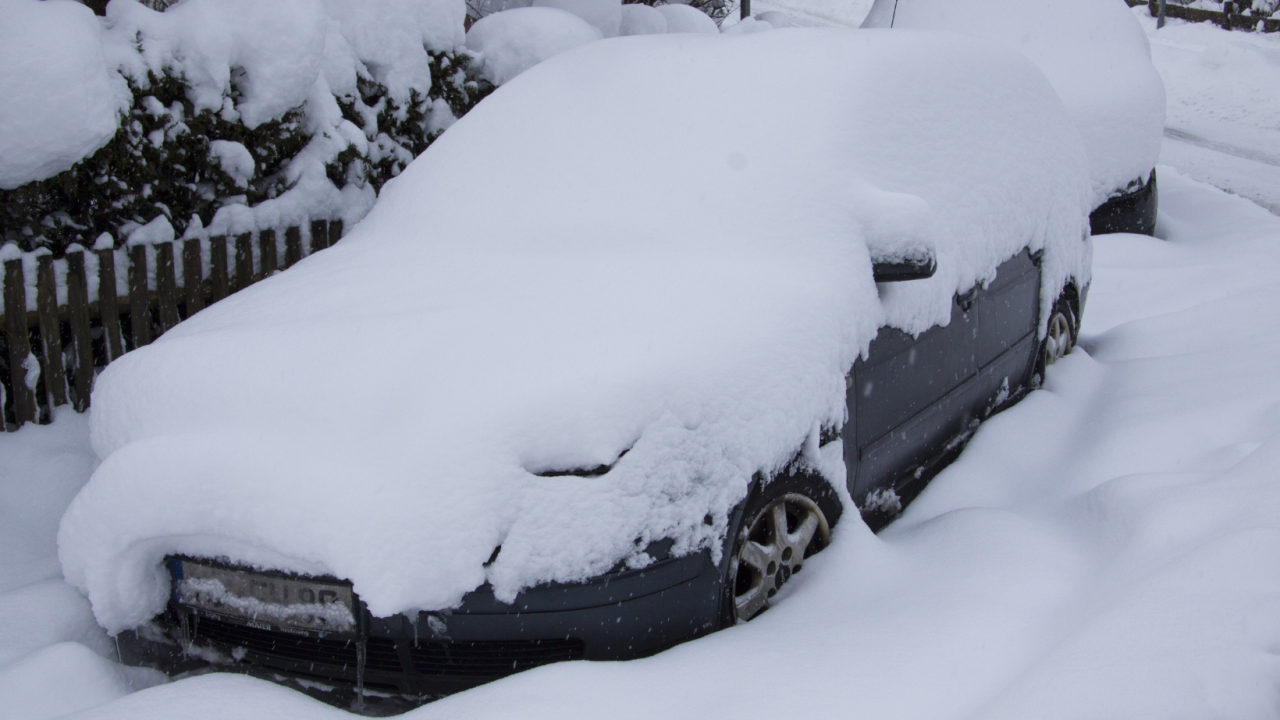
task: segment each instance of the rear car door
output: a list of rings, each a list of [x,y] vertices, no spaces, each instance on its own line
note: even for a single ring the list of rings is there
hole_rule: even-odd
[[[985,416],[1020,394],[1029,380],[1037,344],[1036,330],[1038,324],[1041,281],[1040,267],[1035,256],[1024,250],[998,267],[996,278],[978,293],[973,307],[978,323],[977,357],[979,369],[977,393],[983,404],[982,411]]]

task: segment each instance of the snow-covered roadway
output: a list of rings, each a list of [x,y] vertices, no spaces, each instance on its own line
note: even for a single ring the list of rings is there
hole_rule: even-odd
[[[1250,199],[1280,215],[1280,90],[1280,35],[1225,31],[1211,24],[1171,21],[1164,29],[1156,30],[1154,21],[1141,11],[1135,13],[1146,29],[1151,42],[1154,63],[1164,79],[1168,96],[1168,113],[1161,159],[1189,176]]]

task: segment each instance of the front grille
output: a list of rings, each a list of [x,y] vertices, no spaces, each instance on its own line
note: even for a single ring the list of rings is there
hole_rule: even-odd
[[[584,654],[584,642],[576,638],[548,640],[452,642],[448,643],[421,643],[411,651],[414,668],[421,674],[439,676],[463,676],[495,678],[558,661],[581,659]]]
[[[561,639],[447,642],[417,642],[402,640],[414,673],[430,677],[487,680],[559,661],[581,659],[584,655],[584,642],[576,638]],[[357,665],[357,642],[353,639],[302,637],[202,617],[194,625],[194,641],[213,642],[228,649],[241,648],[246,649],[245,661],[296,673],[326,676],[354,676]],[[365,668],[367,672],[401,675],[407,671],[400,661],[394,640],[374,637],[367,640]]]
[[[195,641],[211,641],[231,648],[242,647],[256,655],[294,663],[311,663],[331,666],[354,672],[357,665],[357,642],[353,639],[302,637],[274,631],[249,627],[203,617],[195,625]],[[365,669],[380,672],[403,673],[392,639],[370,638],[366,645],[366,660]]]

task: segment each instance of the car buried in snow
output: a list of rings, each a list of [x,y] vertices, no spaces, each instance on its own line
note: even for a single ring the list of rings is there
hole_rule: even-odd
[[[1083,143],[1048,80],[1023,56],[948,34],[791,29],[749,36],[649,36],[597,42],[538,65],[490,95],[384,189],[376,208],[337,245],[196,314],[149,346],[126,355],[101,374],[93,398],[92,439],[101,463],[62,519],[58,544],[66,578],[89,596],[98,622],[118,638],[123,658],[172,672],[231,669],[289,682],[336,703],[376,696],[414,703],[557,660],[631,659],[752,618],[833,537],[838,520],[884,525],[961,447],[983,418],[1019,400],[1073,344],[1089,281],[1091,188]]]
[[[1093,235],[1120,232],[1154,235],[1158,205],[1158,193],[1155,167],[1163,137],[1166,101],[1163,83],[1152,62],[1148,37],[1127,5],[1107,0],[1071,0],[1065,3],[1048,0],[876,0],[862,24],[863,29],[888,28],[955,32],[1017,50],[1033,61],[1053,84],[1085,142],[1094,194],[1091,222]]]

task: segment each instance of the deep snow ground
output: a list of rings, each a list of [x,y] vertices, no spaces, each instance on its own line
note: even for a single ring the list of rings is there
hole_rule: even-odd
[[[875,537],[850,518],[839,528],[835,543],[788,586],[786,601],[753,622],[647,659],[624,663],[569,663],[536,670],[420,708],[411,717],[620,717],[835,714],[881,718],[1280,718],[1280,373],[1280,219],[1247,201],[1179,176],[1182,172],[1280,208],[1280,181],[1222,148],[1279,156],[1280,91],[1270,53],[1234,47],[1259,38],[1203,26],[1180,30],[1171,24],[1152,40],[1156,62],[1169,88],[1171,129],[1220,145],[1216,149],[1166,137],[1158,239],[1119,235],[1097,237],[1094,282],[1085,316],[1081,349],[1051,370],[1046,388],[984,425],[966,450],[892,527]],[[87,602],[61,580],[53,541],[60,512],[93,467],[84,418],[64,411],[53,425],[0,436],[0,719],[85,718],[333,718],[349,716],[288,689],[236,675],[216,674],[159,685],[156,674],[115,665],[113,644],[94,624]]]
[[[942,473],[900,520],[877,537],[853,520],[841,525],[833,545],[792,583],[785,601],[755,621],[644,660],[622,663],[568,663],[536,670],[423,707],[413,717],[489,717],[511,713],[559,718],[609,715],[624,717],[851,713],[876,718],[1277,717],[1280,700],[1280,389],[1274,361],[1280,347],[1280,217],[1164,168],[1159,239],[1124,235],[1097,237],[1095,275],[1079,350],[1051,370],[1046,388],[983,426],[958,462]],[[56,577],[52,540],[57,514],[89,469],[83,418],[64,412],[53,426],[0,437],[0,496],[5,517],[0,583],[0,717],[47,719],[85,706],[87,718],[337,717],[342,713],[281,687],[235,675],[207,675],[127,694],[157,678],[111,664],[112,645],[93,625],[85,602]]]

